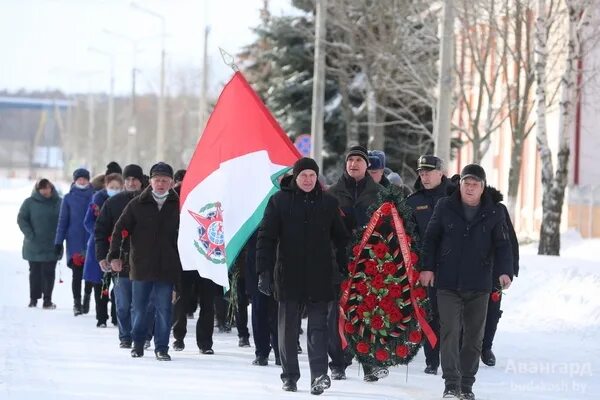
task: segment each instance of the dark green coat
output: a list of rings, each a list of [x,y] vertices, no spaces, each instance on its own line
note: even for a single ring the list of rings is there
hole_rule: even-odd
[[[30,261],[39,262],[56,261],[61,257],[55,254],[54,242],[58,221],[61,203],[61,199],[55,189],[53,189],[51,198],[45,198],[39,192],[34,190],[31,196],[24,201],[18,213],[17,222],[25,237],[23,243],[22,254],[24,259]]]

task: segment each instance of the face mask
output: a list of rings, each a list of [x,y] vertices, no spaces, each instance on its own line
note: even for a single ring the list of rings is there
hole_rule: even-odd
[[[117,194],[121,192],[121,189],[109,189],[107,188],[106,190],[109,197],[112,197]]]
[[[75,184],[74,186],[79,189],[86,189],[88,187],[87,183],[86,185]]]
[[[167,197],[169,195],[169,191],[166,191],[166,192],[162,194],[158,194],[157,192],[153,191],[152,192],[153,196],[159,199],[163,199]]]

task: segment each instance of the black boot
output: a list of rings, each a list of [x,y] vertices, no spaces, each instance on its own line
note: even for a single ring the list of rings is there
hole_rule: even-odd
[[[73,308],[74,317],[82,314],[82,306],[80,302],[79,301],[75,301]]]
[[[483,349],[481,355],[481,359],[484,364],[491,367],[491,366],[495,366],[496,363],[496,359],[494,354],[491,349]]]
[[[82,306],[82,312],[83,314],[87,314],[89,313],[90,303],[90,299],[91,295],[89,294],[84,294],[84,296]]]
[[[297,383],[290,379],[285,379],[287,380],[284,380],[282,388],[285,391],[297,392]]]
[[[171,361],[171,358],[167,351],[156,351],[155,354],[156,359],[159,361]]]
[[[311,383],[311,394],[315,395],[319,395],[323,393],[326,389],[330,388],[331,384],[330,378],[326,375],[322,375],[317,378]]]
[[[37,300],[33,299],[31,299],[29,304],[28,306],[29,308],[33,308],[37,306]]]

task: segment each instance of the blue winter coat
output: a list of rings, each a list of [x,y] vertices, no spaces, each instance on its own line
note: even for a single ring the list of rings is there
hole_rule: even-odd
[[[95,253],[95,248],[94,233],[96,220],[99,215],[103,205],[109,197],[105,188],[98,191],[94,194],[86,212],[84,220],[84,226],[89,236],[85,260],[83,275],[83,280],[98,284],[102,282],[103,273],[101,269]]]
[[[71,260],[74,254],[79,253],[84,255],[86,250],[86,245],[90,234],[85,230],[83,222],[89,204],[93,194],[93,188],[90,186],[84,189],[80,189],[72,185],[70,191],[65,195],[61,205],[58,224],[54,244],[62,244],[66,239],[67,261]]]

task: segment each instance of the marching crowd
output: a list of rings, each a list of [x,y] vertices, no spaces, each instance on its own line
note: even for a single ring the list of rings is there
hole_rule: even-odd
[[[413,190],[404,185],[399,175],[386,169],[385,153],[355,145],[347,152],[342,177],[328,188],[319,181],[319,166],[310,158],[301,158],[280,181],[280,190],[269,199],[260,228],[251,236],[230,272],[234,318],[240,347],[250,347],[250,320],[255,351],[254,366],[268,366],[271,350],[276,364],[282,367],[283,390],[296,391],[300,372],[298,361],[302,317],[308,317],[307,342],[312,394],[319,395],[331,386],[331,380],[346,380],[345,370],[352,362],[352,354],[342,347],[338,329],[340,286],[348,272],[347,266],[351,235],[371,219],[367,212],[385,186],[398,185],[407,205],[412,209],[423,256],[419,280],[427,289],[432,308],[429,322],[439,340],[434,348],[425,340],[426,374],[437,375],[440,365],[445,385],[443,397],[475,399],[472,389],[480,360],[490,367],[496,364],[492,344],[501,313],[498,293],[508,288],[518,272],[518,243],[500,192],[487,185],[485,169],[475,163],[465,166],[460,175],[446,177],[442,160],[429,154],[419,157],[416,169],[418,177]],[[17,220],[24,237],[23,258],[29,262],[30,307],[37,307],[40,298],[44,309],[56,309],[52,296],[57,262],[64,257],[72,273],[73,315],[89,314],[93,291],[97,328],[105,328],[109,322],[118,326],[120,348],[129,349],[133,358],[142,357],[153,341],[156,360],[170,361],[169,346],[172,331],[174,352],[184,350],[188,318],[199,311],[196,327],[196,344],[201,354],[212,355],[215,317],[219,331],[231,331],[223,288],[193,271],[183,271],[177,247],[180,208],[179,193],[186,170],[175,171],[163,161],[152,166],[147,177],[140,166],[131,163],[122,169],[116,162],[110,162],[104,173],[92,179],[87,169],[75,169],[70,190],[61,198],[53,183],[44,178],[37,181],[30,197],[23,202]],[[365,382],[374,382],[389,375],[387,368],[363,365]],[[247,305],[252,304],[250,319]]]

